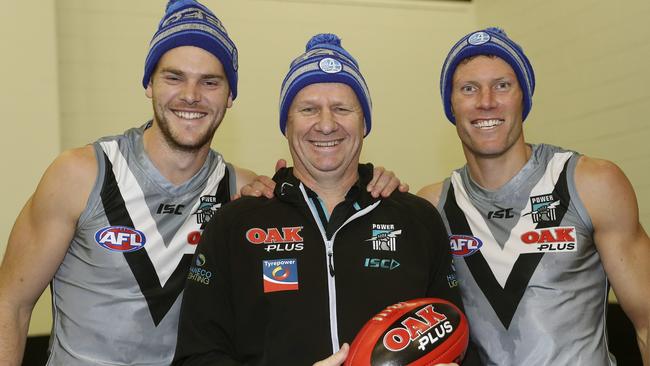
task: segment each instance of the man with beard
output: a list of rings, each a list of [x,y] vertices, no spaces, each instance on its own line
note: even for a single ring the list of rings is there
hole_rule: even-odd
[[[217,210],[231,199],[241,186],[251,182],[255,174],[228,164],[210,145],[215,132],[237,95],[237,49],[220,20],[206,7],[192,0],[170,1],[150,45],[142,82],[153,105],[154,118],[141,127],[128,130],[122,135],[102,138],[90,145],[64,152],[48,168],[36,190],[18,217],[9,239],[8,247],[0,272],[0,365],[20,365],[33,304],[50,282],[53,298],[53,327],[48,365],[169,365],[175,348],[180,298],[191,258],[205,225]]]
[[[650,316],[650,240],[639,222],[638,206],[633,188],[621,170],[612,162],[592,158],[551,145],[526,143],[522,125],[531,108],[535,82],[532,66],[521,48],[499,28],[489,28],[468,34],[452,47],[442,69],[440,87],[447,118],[455,125],[467,162],[444,182],[426,187],[418,193],[438,207],[450,231],[452,251],[472,337],[485,365],[617,365],[607,346],[605,316],[609,284],[613,289],[622,307],[634,325],[645,366],[650,364],[649,328]]]

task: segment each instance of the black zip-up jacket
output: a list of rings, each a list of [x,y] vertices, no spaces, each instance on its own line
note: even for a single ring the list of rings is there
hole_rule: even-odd
[[[274,199],[242,198],[223,207],[210,222],[197,249],[186,285],[181,313],[175,364],[194,365],[309,365],[331,355],[344,342],[350,343],[367,320],[387,306],[405,300],[423,297],[447,298],[460,306],[461,302],[451,266],[448,235],[437,211],[427,201],[408,193],[395,192],[389,198],[375,199],[364,189],[372,177],[372,164],[359,166],[360,179],[327,219],[316,194],[294,177],[291,169],[280,170],[274,178],[277,184]]]

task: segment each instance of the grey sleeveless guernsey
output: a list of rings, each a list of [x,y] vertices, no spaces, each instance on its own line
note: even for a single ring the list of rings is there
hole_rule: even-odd
[[[532,156],[520,172],[496,192],[485,190],[471,180],[466,166],[454,172],[445,182],[438,207],[450,232],[450,239],[454,261],[473,340],[485,364],[502,366],[579,365],[600,366],[617,364],[607,347],[605,316],[607,302],[608,282],[593,241],[591,220],[578,196],[574,182],[575,168],[579,154],[549,145],[533,145]]]
[[[170,365],[175,350],[180,297],[192,257],[204,226],[220,206],[229,201],[234,179],[221,155],[211,150],[204,165],[196,175],[180,186],[174,186],[161,175],[145,154],[142,139],[145,127],[127,130],[124,135],[103,138],[93,143],[99,167],[97,179],[85,209],[81,215],[71,244],[51,284],[53,295],[53,326],[48,365]]]

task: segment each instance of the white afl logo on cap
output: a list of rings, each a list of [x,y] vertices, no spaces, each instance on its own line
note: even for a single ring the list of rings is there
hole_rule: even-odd
[[[488,33],[481,31],[477,32],[476,32],[469,37],[468,42],[469,44],[474,45],[480,45],[485,43],[489,41],[491,37]]]
[[[339,61],[332,58],[324,58],[319,62],[319,66],[322,71],[326,73],[337,73],[341,71],[342,70],[342,66],[340,62]]]

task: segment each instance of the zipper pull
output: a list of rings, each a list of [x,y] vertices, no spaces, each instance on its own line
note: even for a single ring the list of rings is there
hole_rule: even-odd
[[[330,250],[330,252],[328,252],[328,258],[329,268],[329,272],[331,277],[334,277],[335,274],[333,262],[333,254]]]

